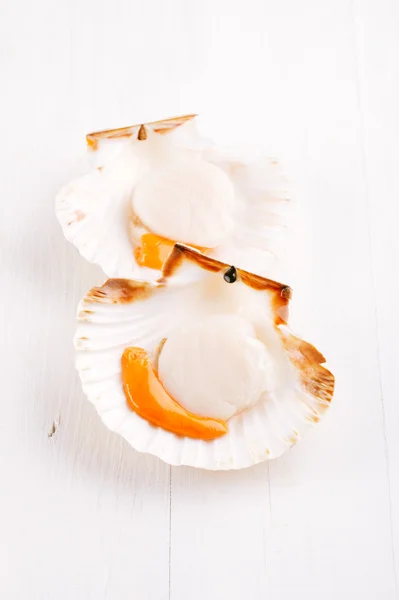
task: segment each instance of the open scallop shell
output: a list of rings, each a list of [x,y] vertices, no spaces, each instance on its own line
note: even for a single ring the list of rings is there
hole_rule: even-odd
[[[152,232],[171,240],[170,251],[175,241],[208,249],[208,244],[195,243],[185,231],[185,225],[178,226],[179,238],[168,234],[170,226],[165,225],[165,232],[156,231],[132,210],[133,195],[137,193],[137,185],[145,179],[154,181],[154,173],[175,157],[191,165],[195,161],[213,166],[213,176],[230,182],[233,200],[219,211],[219,219],[230,220],[218,239],[205,253],[222,261],[229,260],[242,267],[260,273],[269,272],[285,242],[283,234],[286,224],[287,184],[275,160],[265,160],[246,163],[211,145],[198,134],[195,114],[156,122],[89,134],[86,139],[96,166],[93,171],[73,181],[62,189],[56,198],[56,213],[66,238],[75,245],[84,258],[99,265],[109,277],[122,277],[154,281],[161,275],[159,270],[139,265],[134,256],[143,233]],[[186,217],[190,222],[190,216],[164,205],[153,213],[160,216],[171,213],[175,224]],[[218,219],[206,214],[205,232],[218,225]],[[216,205],[220,194],[215,192]],[[202,201],[197,201],[195,207],[201,206]]]
[[[224,275],[229,266],[182,245],[176,245],[164,267],[162,279],[155,283],[134,281],[123,279],[110,279],[101,288],[94,288],[86,294],[78,309],[78,325],[75,340],[77,355],[76,363],[86,395],[95,406],[106,425],[123,436],[136,450],[153,454],[173,465],[185,465],[214,470],[240,469],[281,455],[300,439],[311,424],[316,423],[329,407],[334,387],[334,377],[322,364],[326,360],[312,345],[293,335],[287,325],[287,318],[290,287],[238,269],[236,282],[232,285],[225,282]],[[137,346],[147,350],[155,361],[165,338],[185,324],[205,314],[239,314],[254,325],[258,337],[269,349],[277,366],[274,370],[274,392],[260,399],[254,406],[228,419],[228,434],[208,442],[177,436],[159,427],[154,427],[128,408],[121,381],[121,356],[126,347]]]

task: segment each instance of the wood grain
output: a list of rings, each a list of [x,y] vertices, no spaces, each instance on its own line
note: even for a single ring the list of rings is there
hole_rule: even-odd
[[[392,531],[392,557],[396,564],[396,587],[398,584],[399,554],[399,439],[397,433],[399,421],[399,410],[396,388],[396,380],[399,364],[396,349],[399,332],[399,310],[398,306],[399,286],[398,270],[399,250],[398,224],[399,170],[399,40],[398,36],[399,20],[399,8],[397,3],[391,0],[384,2],[383,9],[375,2],[356,2],[355,21],[356,32],[355,45],[357,55],[359,108],[362,126],[363,167],[365,176],[373,276],[373,298],[375,303],[378,329],[378,355],[380,374],[380,399],[384,418],[387,486],[390,496],[389,513]]]
[[[0,421],[0,531],[0,596],[12,600],[117,600],[121,598],[189,600],[265,600],[398,599],[395,572],[399,565],[399,418],[396,384],[399,327],[398,290],[398,69],[398,8],[394,0],[301,0],[256,0],[150,1],[51,0],[6,0],[2,5],[1,45],[2,103],[0,258],[2,281],[2,413]],[[106,430],[81,392],[73,364],[72,336],[77,302],[88,289],[103,282],[101,270],[89,265],[64,240],[53,213],[54,196],[63,183],[82,172],[86,132],[198,111],[212,136],[227,143],[245,143],[282,157],[297,186],[308,224],[293,276],[293,318],[297,333],[324,350],[338,381],[333,409],[308,437],[280,460],[237,473],[213,473],[170,467],[151,457],[138,455],[120,439]]]

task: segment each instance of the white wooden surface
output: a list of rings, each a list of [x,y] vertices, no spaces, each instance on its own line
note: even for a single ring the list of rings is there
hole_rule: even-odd
[[[0,204],[2,309],[0,455],[0,597],[9,600],[227,599],[397,600],[396,572],[399,567],[399,417],[397,385],[399,324],[398,292],[399,244],[397,232],[399,209],[399,7],[395,0],[203,0],[196,2],[185,0],[35,0],[5,0],[1,1],[1,155]],[[84,400],[73,366],[72,338],[76,303],[85,290],[103,279],[100,270],[85,263],[63,239],[53,214],[53,197],[60,186],[79,172],[85,132],[192,111],[201,112],[215,136],[227,141],[257,143],[283,158],[295,179],[313,230],[307,241],[310,277],[296,282],[295,319],[300,332],[323,349],[338,380],[333,410],[309,437],[280,460],[241,472],[213,473],[169,467],[152,457],[139,455],[103,427],[91,406]]]

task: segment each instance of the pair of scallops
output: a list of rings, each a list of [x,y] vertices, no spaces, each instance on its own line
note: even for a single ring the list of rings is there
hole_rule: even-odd
[[[217,469],[240,468],[280,455],[297,441],[310,424],[318,421],[330,404],[335,379],[323,365],[324,357],[312,346],[292,334],[287,325],[290,288],[264,276],[264,271],[275,264],[286,199],[285,183],[274,160],[249,164],[215,148],[199,136],[194,116],[186,117],[87,135],[95,165],[93,171],[67,185],[57,197],[57,214],[67,239],[73,242],[85,258],[100,265],[110,278],[102,287],[90,290],[79,306],[76,338],[77,365],[86,395],[93,402],[107,426],[123,435],[137,450],[154,453],[168,462]]]

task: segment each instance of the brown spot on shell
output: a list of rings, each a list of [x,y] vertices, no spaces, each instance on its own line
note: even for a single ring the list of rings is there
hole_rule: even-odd
[[[318,423],[320,421],[320,417],[312,414],[307,417],[307,420],[313,423]]]
[[[90,321],[90,315],[93,314],[93,311],[89,310],[80,310],[78,316],[79,320],[84,321]]]
[[[70,226],[73,224],[81,222],[86,216],[87,215],[80,210],[76,210],[75,212],[72,220],[68,222],[68,226]]]
[[[289,332],[277,328],[279,333],[284,347],[291,362],[297,370],[301,382],[305,390],[319,400],[318,405],[323,409],[327,408],[333,396],[335,383],[335,379],[331,372],[322,365],[325,361],[324,356],[311,344],[293,335]],[[312,408],[313,417],[319,419],[319,414]]]
[[[96,150],[98,145],[98,141],[94,138],[93,138],[91,134],[87,134],[89,135],[86,135],[86,140],[87,144],[91,150]]]
[[[144,124],[142,124],[139,129],[138,133],[137,138],[139,141],[143,141],[147,139],[147,132]]]
[[[109,279],[100,287],[92,288],[87,294],[84,301],[91,303],[121,304],[130,303],[134,301],[146,299],[151,296],[156,288],[147,282],[141,282],[125,279]]]
[[[292,432],[291,436],[288,438],[287,437],[287,442],[292,446],[296,444],[299,441],[300,437],[300,436],[297,430],[293,429]]]

